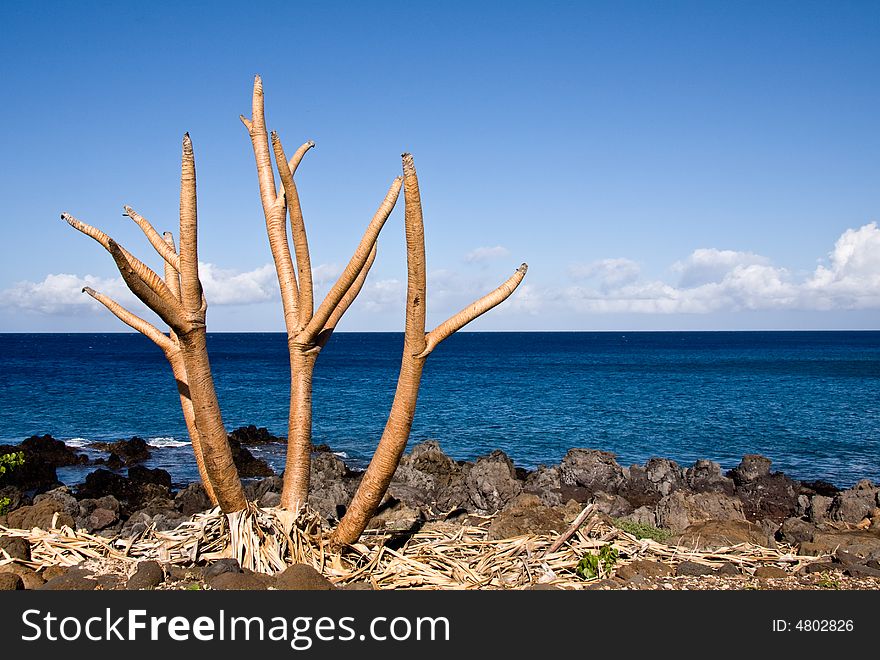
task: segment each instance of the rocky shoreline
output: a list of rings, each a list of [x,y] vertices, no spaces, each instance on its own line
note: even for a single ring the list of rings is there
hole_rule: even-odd
[[[867,580],[867,589],[880,585],[880,487],[866,479],[845,490],[823,481],[800,482],[772,469],[769,458],[747,454],[736,468],[725,473],[717,463],[702,459],[685,468],[665,458],[652,458],[643,465],[620,466],[611,452],[580,448],[571,449],[558,464],[531,471],[516,467],[506,454],[497,450],[472,462],[452,460],[434,440],[415,445],[402,459],[383,505],[369,527],[402,537],[432,523],[461,524],[476,516],[492,515],[488,537],[498,539],[528,534],[559,534],[588,502],[602,515],[624,530],[675,545],[701,550],[746,543],[773,548],[778,542],[793,546],[801,555],[829,555],[820,570],[842,572],[842,579]],[[0,498],[8,499],[8,512],[0,517],[0,526],[23,529],[69,526],[109,538],[135,538],[151,526],[159,530],[172,529],[192,515],[211,507],[199,483],[173,489],[171,477],[165,470],[145,468],[142,463],[150,457],[150,447],[139,437],[92,447],[108,455],[93,460],[49,436],[33,436],[16,445],[0,446],[0,454],[23,452],[24,464],[0,477]],[[330,525],[342,515],[363,473],[349,468],[328,446],[315,447],[311,477],[310,504]],[[246,481],[247,497],[269,507],[278,504],[282,481],[263,460],[254,457],[246,446],[284,440],[254,426],[237,429],[229,435],[237,467]],[[660,568],[647,566],[642,573],[624,565],[607,587],[665,585],[681,571],[680,566]],[[59,484],[55,469],[72,465],[95,465],[82,484],[70,487]],[[7,556],[24,560],[29,552],[20,538],[0,537],[0,562]],[[52,583],[52,577],[28,575],[31,589]],[[0,588],[13,578],[1,578],[15,564],[0,565]],[[686,574],[680,578],[724,578],[714,573],[697,576]],[[247,576],[252,588],[263,578]]]

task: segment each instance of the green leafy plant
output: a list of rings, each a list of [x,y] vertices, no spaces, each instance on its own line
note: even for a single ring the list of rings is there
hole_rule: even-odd
[[[0,475],[2,475],[16,467],[18,467],[24,464],[24,456],[23,452],[14,452],[9,454],[0,455]]]
[[[24,456],[23,452],[16,452],[0,455],[0,476],[11,470],[24,464]],[[5,515],[11,503],[10,497],[0,497],[0,515]]]
[[[590,580],[595,579],[610,573],[618,559],[619,555],[618,551],[611,544],[607,544],[600,549],[598,554],[589,553],[585,553],[577,565],[575,569],[576,574],[583,580]]]
[[[839,581],[832,576],[830,572],[826,571],[821,573],[819,578],[817,581],[817,585],[825,589],[839,589],[840,585]]]
[[[672,532],[649,525],[620,518],[617,518],[612,520],[616,527],[634,536],[638,539],[648,538],[660,542],[664,542],[674,535]]]

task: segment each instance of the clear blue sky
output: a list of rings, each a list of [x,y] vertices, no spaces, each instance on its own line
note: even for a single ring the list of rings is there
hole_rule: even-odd
[[[531,266],[525,285],[507,304],[471,326],[476,330],[880,328],[880,4],[873,2],[657,2],[622,2],[199,3],[3,3],[0,40],[2,167],[0,207],[4,236],[0,266],[0,331],[119,331],[121,324],[77,291],[87,281],[124,298],[109,255],[58,219],[63,210],[102,227],[158,268],[158,261],[120,208],[129,203],[163,229],[176,229],[180,137],[189,130],[195,143],[199,183],[200,245],[210,303],[208,330],[282,330],[249,140],[237,117],[249,113],[252,74],[264,76],[268,122],[291,150],[308,138],[318,142],[297,175],[319,281],[327,281],[346,260],[400,165],[399,153],[413,151],[422,184],[429,262],[429,322],[435,323],[507,277],[524,260]],[[402,288],[405,276],[401,203],[384,230],[368,286],[340,330],[402,330]]]

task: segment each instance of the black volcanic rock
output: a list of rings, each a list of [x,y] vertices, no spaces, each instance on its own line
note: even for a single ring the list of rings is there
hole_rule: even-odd
[[[278,443],[283,442],[287,439],[271,434],[265,427],[257,427],[253,425],[246,426],[234,429],[229,435],[230,438],[235,440],[244,445],[253,444],[257,444]]]
[[[147,442],[142,438],[135,436],[128,440],[120,440],[112,443],[98,442],[90,443],[89,447],[109,452],[111,456],[106,460],[107,465],[113,469],[121,462],[125,466],[132,466],[143,462],[147,460],[152,456]]]

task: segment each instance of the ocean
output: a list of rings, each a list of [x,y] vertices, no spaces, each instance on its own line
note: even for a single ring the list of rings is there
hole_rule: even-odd
[[[685,466],[702,457],[733,468],[745,453],[762,453],[773,460],[773,468],[800,479],[824,479],[844,488],[865,477],[880,482],[880,332],[587,332],[579,333],[459,333],[445,342],[428,358],[410,443],[434,438],[455,459],[472,459],[501,448],[520,466],[530,468],[559,461],[571,446],[613,451],[622,465],[641,463],[653,456],[668,457]],[[177,484],[197,479],[171,370],[160,351],[148,340],[135,333],[106,334],[0,334],[0,442],[18,442],[30,435],[47,433],[83,448],[88,442],[141,436],[155,448],[148,466],[168,469]],[[314,375],[314,443],[326,443],[352,466],[365,466],[378,440],[394,393],[403,339],[400,333],[336,333],[320,355]],[[286,338],[282,333],[211,333],[208,346],[225,425],[230,429],[252,423],[279,435],[286,435],[289,377]],[[250,448],[280,472],[283,465],[283,446]],[[83,479],[83,468],[64,468],[58,477],[71,484]]]

